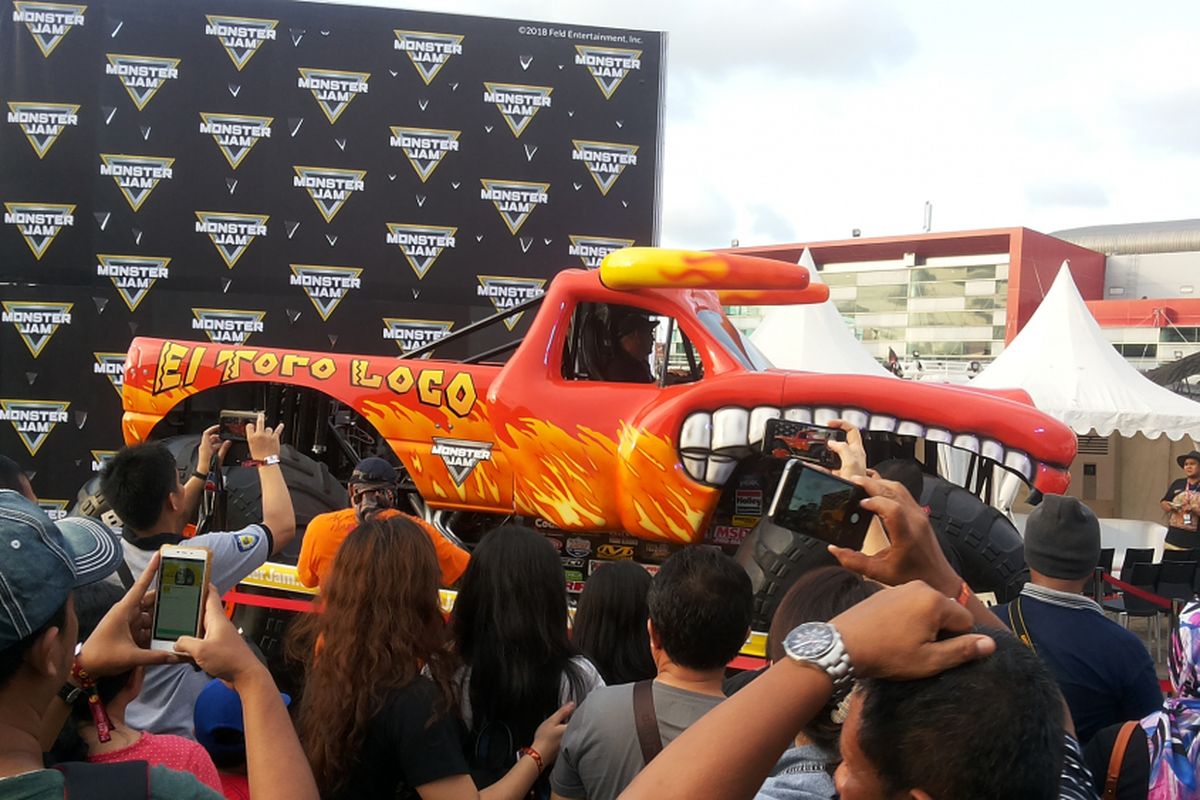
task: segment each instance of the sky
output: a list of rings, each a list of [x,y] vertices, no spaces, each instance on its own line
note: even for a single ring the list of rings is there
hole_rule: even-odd
[[[355,4],[668,32],[661,245],[700,248],[844,239],[857,227],[864,237],[920,233],[929,201],[934,231],[1023,226],[1047,233],[1080,226],[1200,217],[1200,71],[1196,67],[1200,1],[1148,0],[1137,4],[1107,0],[1011,0],[1003,4],[954,0],[738,0],[734,2],[654,0],[432,0],[377,0]]]

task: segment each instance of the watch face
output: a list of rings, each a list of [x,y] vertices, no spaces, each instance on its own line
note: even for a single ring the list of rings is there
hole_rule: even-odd
[[[828,653],[834,645],[834,633],[832,627],[824,623],[806,623],[799,626],[789,633],[785,641],[785,648],[792,657],[803,660],[816,660]]]

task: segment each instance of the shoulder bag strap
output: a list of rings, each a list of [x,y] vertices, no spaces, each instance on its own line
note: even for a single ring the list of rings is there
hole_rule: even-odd
[[[1032,637],[1024,620],[1021,604],[1021,596],[1019,596],[1009,605],[1009,618],[1012,625],[1012,629],[1022,643],[1035,652],[1036,650]]]
[[[149,796],[149,763],[143,760],[103,764],[93,764],[82,762],[61,764],[54,767],[64,775],[64,799],[69,800],[146,800]]]
[[[648,765],[662,750],[663,746],[653,699],[653,680],[644,680],[633,684],[633,708],[637,735],[644,763]]]
[[[1134,730],[1138,725],[1138,721],[1129,721],[1123,724],[1115,740],[1108,766],[1103,796],[1103,800],[1116,800],[1117,796],[1118,782],[1128,743]]]

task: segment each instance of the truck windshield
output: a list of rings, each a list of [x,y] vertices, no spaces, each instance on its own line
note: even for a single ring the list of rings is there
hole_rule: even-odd
[[[741,334],[724,315],[710,310],[700,310],[698,315],[703,325],[722,347],[746,368],[755,371],[772,369],[773,365],[766,356],[757,349],[750,340]]]

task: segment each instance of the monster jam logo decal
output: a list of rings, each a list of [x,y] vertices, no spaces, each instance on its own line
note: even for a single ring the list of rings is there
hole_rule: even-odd
[[[551,106],[552,87],[490,82],[485,82],[483,99],[485,103],[496,105],[515,138],[519,138],[538,111]]]
[[[583,161],[602,194],[606,195],[626,168],[637,164],[637,153],[639,146],[635,145],[583,140],[573,140],[572,160]]]
[[[294,166],[293,187],[306,189],[327,224],[331,222],[354,191],[363,191],[365,187],[363,179],[366,174],[366,170],[341,169],[325,167]]]
[[[171,180],[173,173],[172,168],[175,158],[101,153],[100,176],[111,176],[134,212],[138,211],[161,180]]]
[[[352,100],[359,94],[367,93],[370,73],[310,68],[300,67],[299,72],[298,87],[310,90],[330,124],[335,124]]]
[[[419,279],[423,279],[436,260],[446,248],[455,248],[456,227],[394,223],[387,223],[388,233],[386,239],[387,244],[399,246],[409,264]]]
[[[454,321],[434,320],[424,320],[386,317],[382,320],[384,324],[383,339],[395,341],[403,355],[433,343],[445,336],[454,325]],[[432,355],[427,353],[424,357],[428,358]]]
[[[13,0],[13,22],[25,24],[40,51],[45,58],[49,57],[71,29],[85,24],[86,5],[45,2],[34,2],[30,0]]]
[[[273,118],[260,116],[200,112],[201,121],[199,133],[211,135],[232,169],[236,170],[248,153],[260,139],[270,138]]]
[[[62,228],[74,226],[74,204],[25,203],[17,202],[5,202],[4,223],[16,226],[37,260],[41,259]]]
[[[8,101],[7,123],[19,125],[40,160],[44,157],[66,127],[77,127],[79,106],[75,104],[36,102],[20,102]]]
[[[642,54],[641,50],[601,47],[585,45],[576,45],[575,64],[587,67],[607,101],[609,100],[630,72],[641,68],[640,58]]]
[[[118,77],[138,111],[142,111],[163,85],[169,80],[176,80],[179,76],[178,69],[181,59],[175,58],[110,53],[106,55],[109,63],[105,67],[106,74]]]
[[[424,184],[448,152],[457,152],[459,148],[459,137],[462,131],[391,126],[390,147],[401,148]]]
[[[541,296],[544,292],[545,279],[503,276],[478,275],[477,296],[489,298],[498,313],[505,311],[523,302]],[[509,331],[513,330],[523,315],[523,311],[505,318],[504,323]]]
[[[267,223],[269,215],[246,214],[221,212],[195,211],[198,221],[195,226],[195,232],[208,234],[226,266],[232,269],[256,237],[267,235]]]
[[[276,27],[279,20],[248,18],[208,14],[206,18],[205,34],[218,39],[238,71],[241,71],[265,41],[274,41],[276,37]]]
[[[56,521],[63,519],[67,516],[67,509],[68,501],[64,500],[48,499],[39,497],[37,504],[47,515],[51,520]]]
[[[169,279],[169,269],[170,257],[97,254],[97,277],[109,277],[122,300],[130,311],[134,312],[158,279]]]
[[[441,458],[455,484],[461,487],[474,468],[482,461],[490,461],[493,443],[437,437],[433,437],[432,455]]]
[[[61,325],[70,325],[73,303],[57,302],[0,301],[4,311],[0,313],[0,322],[12,323],[32,356],[36,359]]]
[[[98,473],[102,471],[116,454],[118,450],[90,450],[92,458],[91,465],[92,471]]]
[[[253,333],[261,333],[264,329],[263,321],[266,311],[204,308],[192,308],[194,318],[191,326],[193,330],[203,331],[213,343],[243,345]]]
[[[94,352],[93,374],[104,375],[120,397],[122,396],[124,369],[126,354],[119,352]]]
[[[636,240],[578,235],[569,235],[570,243],[568,254],[580,258],[586,268],[591,269],[597,269],[605,256],[614,251],[633,246]]]
[[[544,183],[481,178],[481,199],[492,201],[512,235],[516,235],[536,206],[548,203],[549,183]]]
[[[0,399],[0,421],[10,422],[32,458],[38,451],[55,426],[68,420],[67,409],[70,405],[70,401],[4,399]]]
[[[394,30],[395,40],[393,46],[395,50],[405,52],[426,85],[429,85],[452,56],[462,54],[463,35],[448,34],[401,30]]]
[[[295,264],[289,264],[292,275],[288,282],[293,286],[300,286],[305,292],[323,320],[327,321],[329,317],[350,291],[361,289],[362,268]]]

